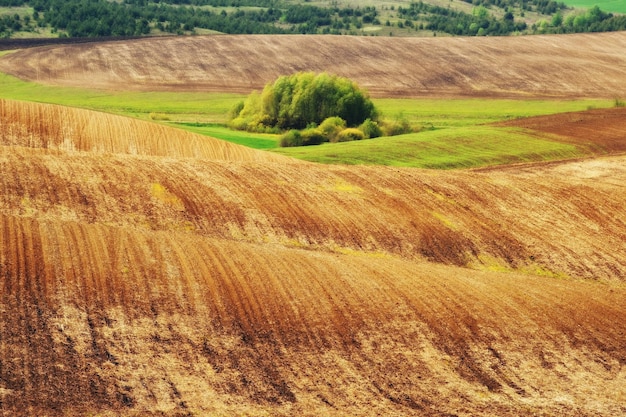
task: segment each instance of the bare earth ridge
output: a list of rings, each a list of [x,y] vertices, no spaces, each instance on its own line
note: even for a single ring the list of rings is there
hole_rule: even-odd
[[[626,32],[613,33],[490,38],[388,38],[384,37],[224,35],[188,37],[150,38],[136,40],[43,47],[23,50],[0,58],[0,70],[24,79],[55,85],[124,90],[192,90],[248,93],[263,86],[277,77],[299,71],[326,71],[350,78],[369,90],[372,96],[426,96],[585,97],[626,97]]]
[[[0,100],[0,416],[230,416],[234,415],[311,416],[614,416],[626,414],[626,180],[626,156],[620,154],[583,160],[453,172],[367,167],[323,166],[282,158],[157,125],[104,114],[55,106]]]

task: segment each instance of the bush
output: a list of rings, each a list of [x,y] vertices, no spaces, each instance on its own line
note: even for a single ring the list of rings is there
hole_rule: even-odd
[[[365,139],[365,136],[361,130],[357,128],[347,128],[339,133],[336,139],[338,143],[339,142],[346,142],[356,140],[361,140]]]
[[[332,142],[336,142],[336,138],[339,133],[346,128],[346,122],[342,118],[334,116],[336,117],[330,117],[326,119],[320,124],[318,129],[320,130],[326,141]]]
[[[229,110],[228,115],[228,120],[232,120],[239,116],[244,107],[244,101],[242,100],[238,102]]]
[[[326,141],[326,138],[322,132],[319,128],[310,128],[305,130],[301,131],[302,143],[303,146],[318,145]]]
[[[368,118],[359,126],[359,130],[361,130],[366,138],[376,138],[382,136],[382,131],[377,122],[373,121]]]
[[[345,78],[330,75],[326,73],[318,74],[309,72],[280,77],[272,84],[267,84],[261,94],[255,93],[251,94],[239,108],[239,112],[232,118],[230,125],[234,127],[243,125],[248,131],[252,125],[256,129],[261,125],[286,129],[302,129],[312,123],[320,123],[330,117],[336,116],[344,120],[349,127],[358,126],[368,118],[373,120],[377,119],[377,111],[366,93],[359,88],[355,83]]]
[[[386,120],[382,122],[382,131],[385,136],[393,136],[400,135],[412,132],[412,129],[407,119],[401,115],[392,120]]]
[[[163,113],[158,113],[152,112],[149,114],[149,118],[152,120],[159,121],[169,121],[170,119],[171,118],[167,115]]]
[[[303,142],[302,135],[300,131],[294,129],[289,131],[282,136],[280,140],[280,147],[289,147],[302,146]]]

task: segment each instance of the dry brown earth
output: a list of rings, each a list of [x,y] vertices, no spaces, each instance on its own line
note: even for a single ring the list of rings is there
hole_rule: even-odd
[[[626,31],[617,33],[495,38],[394,38],[378,37],[308,36],[210,36],[159,38],[35,48],[23,50],[0,58],[0,70],[28,80],[57,85],[112,89],[230,91],[244,93],[260,88],[277,77],[299,71],[326,71],[350,78],[367,88],[373,96],[422,96],[426,95],[540,97],[626,97]]]
[[[127,416],[249,415],[580,416],[613,416],[626,414],[626,192],[626,157],[622,155],[584,160],[478,171],[438,172],[409,169],[323,166],[290,160],[119,117],[52,106],[0,101],[0,412],[2,416],[122,415]],[[109,133],[100,136],[86,122],[107,128]],[[182,146],[163,145],[163,137]]]

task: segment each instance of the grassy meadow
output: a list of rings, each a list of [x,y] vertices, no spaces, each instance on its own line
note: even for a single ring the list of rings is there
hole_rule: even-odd
[[[226,123],[228,111],[235,103],[243,99],[242,95],[230,94],[183,92],[140,92],[106,91],[64,87],[46,86],[30,82],[26,82],[0,72],[0,98],[41,102],[77,107],[123,115],[144,119],[177,120],[177,121],[222,123]]]
[[[590,8],[594,6],[598,6],[602,10],[608,12],[622,13],[626,13],[626,1],[622,0],[605,0],[601,1],[593,0],[562,0],[567,5],[573,7],[586,8]]]
[[[583,152],[571,145],[531,135],[520,130],[490,126],[486,124],[509,119],[613,106],[611,100],[530,100],[482,99],[374,99],[375,104],[385,119],[406,119],[418,132],[405,135],[354,142],[295,148],[278,148],[279,136],[236,131],[232,131],[225,126],[229,110],[245,96],[234,94],[187,92],[118,92],[47,86],[22,81],[5,74],[0,74],[0,98],[51,103],[100,111],[164,123],[193,132],[218,138],[253,148],[267,150],[313,162],[337,164],[369,164],[442,169],[461,168],[519,162],[566,158],[580,156]]]
[[[518,129],[483,126],[470,126],[463,128],[451,128],[369,140],[322,145],[312,147],[282,148],[275,151],[282,154],[314,162],[330,164],[362,164],[439,169],[468,168],[472,167],[567,158],[581,156],[582,152],[574,146],[553,141],[535,138]]]

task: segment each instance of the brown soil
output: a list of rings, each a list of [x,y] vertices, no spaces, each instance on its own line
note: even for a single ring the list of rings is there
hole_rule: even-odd
[[[509,121],[498,124],[502,126],[510,126],[528,129],[541,133],[552,135],[552,139],[556,139],[578,145],[597,152],[617,153],[626,151],[626,107],[617,107],[610,109],[602,109],[579,112],[564,113]]]
[[[187,90],[249,93],[280,76],[298,71],[326,71],[350,78],[367,88],[373,96],[443,96],[578,97],[626,97],[626,31],[617,33],[493,38],[402,38],[323,36],[213,36],[154,38],[136,40],[46,47],[27,49],[0,58],[0,70],[24,79],[57,85],[124,90]]]
[[[620,156],[482,171],[441,172],[377,167],[333,167],[299,162],[234,147],[226,154],[220,142],[170,130],[153,131],[148,125],[98,113],[0,100],[0,415],[5,416],[83,416],[291,415],[506,416],[612,416],[626,414],[626,192],[626,156]],[[161,145],[164,137],[186,145],[169,149]],[[85,120],[109,130],[103,135],[85,125]]]

